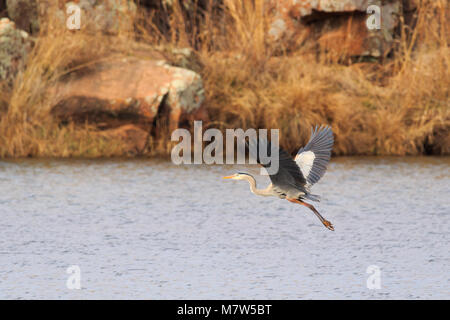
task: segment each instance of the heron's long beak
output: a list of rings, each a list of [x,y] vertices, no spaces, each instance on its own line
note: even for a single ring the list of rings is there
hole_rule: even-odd
[[[231,179],[234,177],[232,176],[227,176],[223,177],[223,179]]]

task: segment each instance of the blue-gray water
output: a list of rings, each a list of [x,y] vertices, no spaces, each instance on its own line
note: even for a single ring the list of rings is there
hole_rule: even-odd
[[[51,298],[85,299],[100,298],[161,299],[174,298],[201,299],[205,298],[292,299],[307,298],[366,299],[450,298],[450,254],[449,233],[450,211],[450,158],[334,158],[326,175],[312,190],[324,198],[315,206],[335,227],[335,232],[327,230],[307,208],[275,198],[258,197],[251,194],[245,181],[221,180],[222,176],[242,170],[242,166],[174,166],[168,162],[151,160],[113,161],[86,161],[26,160],[0,163],[0,298]],[[80,268],[81,290],[68,289],[66,269],[74,264]],[[379,267],[381,289],[368,289],[367,284],[369,266]],[[261,187],[268,182],[265,176],[257,179]]]

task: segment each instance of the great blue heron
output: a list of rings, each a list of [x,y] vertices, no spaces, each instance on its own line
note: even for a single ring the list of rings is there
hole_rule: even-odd
[[[269,175],[271,182],[267,188],[263,189],[257,189],[255,180],[253,176],[247,173],[240,172],[230,176],[224,177],[224,179],[245,180],[249,182],[251,192],[257,195],[266,196],[277,196],[282,199],[305,206],[312,210],[327,229],[334,231],[334,227],[328,220],[324,219],[318,211],[310,204],[303,201],[306,199],[316,201],[320,200],[319,196],[310,193],[310,187],[314,184],[318,182],[325,173],[327,165],[330,159],[332,147],[334,142],[333,133],[330,127],[326,126],[322,126],[318,129],[317,125],[311,132],[311,136],[309,141],[305,147],[299,149],[298,153],[294,159],[285,151],[279,148],[279,168],[277,173]],[[262,164],[257,154],[253,155],[262,166],[266,167],[269,165]],[[264,147],[267,147],[270,151],[270,143],[266,143]],[[259,148],[262,142],[258,142]]]

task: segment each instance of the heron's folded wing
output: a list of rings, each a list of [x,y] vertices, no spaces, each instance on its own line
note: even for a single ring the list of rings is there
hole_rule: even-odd
[[[299,167],[309,186],[318,182],[325,173],[327,166],[331,156],[331,151],[333,146],[334,140],[332,129],[327,126],[321,126],[320,128],[317,126],[311,130],[311,136],[309,141],[306,146],[300,149],[295,157],[295,161]]]

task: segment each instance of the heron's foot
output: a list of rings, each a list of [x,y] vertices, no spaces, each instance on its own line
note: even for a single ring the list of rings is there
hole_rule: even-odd
[[[326,220],[324,220],[323,223],[326,228],[332,231],[334,231],[334,227],[330,221]]]

